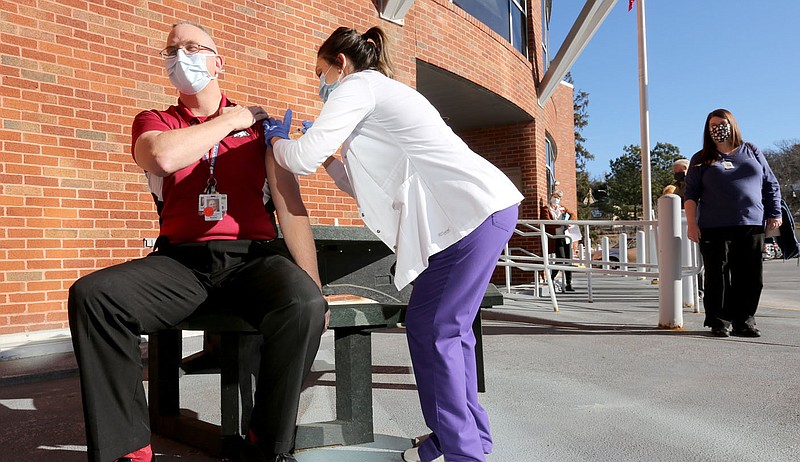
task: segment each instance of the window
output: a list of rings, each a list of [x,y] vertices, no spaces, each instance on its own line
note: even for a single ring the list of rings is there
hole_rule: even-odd
[[[518,50],[527,57],[527,0],[451,0],[455,4],[505,38]]]
[[[549,52],[550,44],[550,18],[552,6],[552,0],[542,0],[542,37],[541,41],[542,45],[542,58],[543,72],[546,72],[550,63],[550,56]]]
[[[546,133],[545,140],[545,164],[547,179],[547,191],[548,197],[555,191],[556,187],[555,171],[556,151],[555,143],[549,133]]]

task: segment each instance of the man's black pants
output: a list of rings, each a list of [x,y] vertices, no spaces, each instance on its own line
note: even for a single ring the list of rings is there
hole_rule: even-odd
[[[148,408],[142,381],[142,364],[139,346],[140,336],[174,326],[189,316],[203,303],[240,316],[260,330],[264,338],[251,427],[265,448],[277,453],[290,451],[293,447],[301,385],[312,365],[319,346],[327,304],[313,280],[273,243],[240,240],[207,242],[164,246],[147,257],[97,271],[80,279],[71,287],[69,297],[69,317],[74,349],[79,365],[89,459],[93,461],[108,462],[150,444]]]
[[[762,250],[764,242],[764,228],[759,226],[733,226],[727,227],[701,229],[699,247],[703,258],[704,272],[704,289],[703,304],[706,315],[704,325],[710,327],[729,327],[732,323],[734,328],[742,328],[747,325],[755,326],[754,316],[758,306],[763,285],[763,271]]]

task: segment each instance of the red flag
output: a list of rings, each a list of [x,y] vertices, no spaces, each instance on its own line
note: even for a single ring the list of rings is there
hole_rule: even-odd
[[[628,11],[631,11],[635,2],[635,0],[629,0],[629,4]]]

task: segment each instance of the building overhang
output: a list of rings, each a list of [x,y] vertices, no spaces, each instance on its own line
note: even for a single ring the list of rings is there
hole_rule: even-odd
[[[558,85],[569,71],[588,43],[615,5],[618,0],[587,0],[576,20],[554,58],[551,62],[539,86],[538,104],[543,107],[555,91]]]
[[[492,127],[520,123],[530,122],[534,120],[532,116],[508,100],[462,77],[443,69],[418,59],[416,63],[416,89],[431,102],[455,132],[484,127]]]

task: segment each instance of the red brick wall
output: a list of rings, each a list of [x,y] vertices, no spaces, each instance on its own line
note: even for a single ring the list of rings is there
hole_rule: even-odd
[[[378,23],[391,35],[398,80],[414,85],[417,58],[472,80],[529,112],[537,122],[464,134],[476,150],[503,168],[519,166],[523,173],[524,215],[528,216],[545,187],[542,163],[544,130],[559,136],[559,173],[564,191],[570,168],[574,179],[574,151],[571,165],[558,128],[572,107],[571,96],[558,93],[544,111],[536,104],[536,78],[542,66],[530,62],[499,36],[446,0],[416,0],[402,27],[379,19],[374,1],[356,0],[329,2],[244,0],[127,2],[108,0],[101,2],[75,0],[30,2],[0,1],[0,266],[0,334],[67,327],[66,294],[73,281],[91,271],[145,255],[141,239],[158,235],[157,217],[141,171],[130,157],[130,124],[136,112],[175,104],[177,95],[167,80],[158,51],[162,48],[171,24],[180,20],[196,20],[210,29],[226,62],[222,88],[236,103],[260,105],[275,115],[292,106],[296,119],[313,119],[322,105],[316,96],[318,81],[313,71],[317,46],[340,24],[363,30]],[[353,201],[337,190],[324,173],[301,178],[302,191],[315,224],[360,225]],[[530,4],[532,57],[539,57],[539,1]]]

